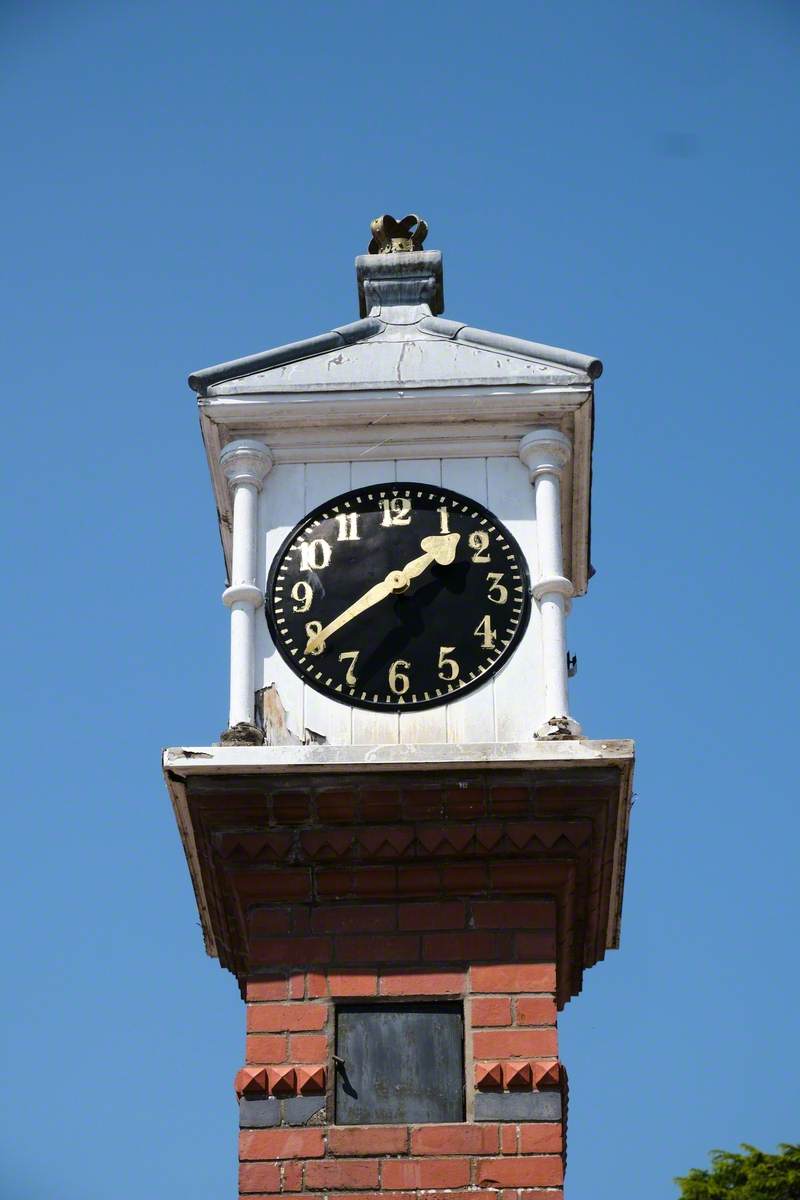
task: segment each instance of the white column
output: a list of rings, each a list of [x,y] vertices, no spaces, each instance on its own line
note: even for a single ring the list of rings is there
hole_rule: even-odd
[[[561,527],[561,474],[570,457],[571,447],[569,439],[557,429],[540,429],[525,435],[520,442],[519,455],[527,469],[533,486],[539,556],[539,578],[534,582],[533,594],[540,607],[543,651],[545,722],[536,733],[536,737],[578,737],[581,732],[580,727],[569,715],[566,628],[566,617],[574,588],[564,575]]]
[[[233,508],[231,582],[221,598],[231,611],[230,699],[229,726],[254,725],[254,696],[255,688],[254,667],[256,610],[264,603],[264,594],[256,584],[258,520],[258,495],[264,479],[274,462],[267,446],[259,441],[242,439],[231,442],[221,452],[219,462],[230,486]]]

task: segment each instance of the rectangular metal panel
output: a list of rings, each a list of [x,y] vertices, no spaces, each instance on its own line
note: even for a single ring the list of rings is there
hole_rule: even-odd
[[[464,1043],[462,1007],[460,1003],[417,1003],[373,1005],[357,1004],[337,1006],[336,1025],[337,1066],[336,1077],[336,1124],[389,1124],[458,1122],[464,1120]]]

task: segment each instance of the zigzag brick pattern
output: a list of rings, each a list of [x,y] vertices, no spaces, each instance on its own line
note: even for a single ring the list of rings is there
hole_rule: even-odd
[[[475,1089],[499,1093],[558,1086],[554,948],[555,907],[551,899],[510,896],[502,900],[392,901],[253,905],[247,917],[253,944],[262,947],[265,970],[247,980],[247,1065],[237,1074],[237,1092],[250,1096],[324,1095],[328,1078],[334,1007],[337,998],[463,997],[474,1062]],[[240,1131],[240,1196],[249,1200],[281,1196],[381,1196],[390,1200],[424,1200],[423,1193],[442,1192],[454,1200],[483,1191],[503,1192],[502,1200],[561,1200],[563,1173],[563,1143],[561,1122],[466,1122],[456,1125],[287,1127]],[[514,962],[515,942],[523,933],[530,938],[525,962]]]
[[[235,1079],[238,1096],[280,1110],[282,1125],[240,1129],[240,1196],[245,1200],[277,1200],[278,1196],[348,1200],[465,1200],[487,1191],[497,1200],[563,1200],[565,1118],[564,1074],[558,1059],[557,1007],[579,988],[584,946],[597,933],[572,915],[606,883],[592,873],[589,847],[603,841],[605,816],[590,792],[571,804],[569,819],[559,819],[562,790],[491,785],[470,787],[301,788],[268,793],[259,799],[260,830],[223,828],[211,835],[214,854],[241,912],[240,977],[247,1008],[245,1063]],[[332,1094],[335,1011],[337,1001],[455,999],[464,1002],[466,1119],[460,1124],[336,1126]],[[293,1111],[311,1113],[307,1124],[290,1124]]]

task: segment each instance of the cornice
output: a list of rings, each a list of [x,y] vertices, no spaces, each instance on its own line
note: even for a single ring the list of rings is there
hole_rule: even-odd
[[[164,752],[165,771],[196,893],[208,952],[241,977],[250,968],[245,915],[250,904],[264,902],[260,889],[320,870],[336,869],[340,899],[359,899],[358,872],[371,864],[440,867],[442,884],[419,884],[425,894],[461,874],[446,871],[461,864],[486,862],[486,885],[494,895],[521,891],[555,895],[559,906],[560,1004],[580,989],[582,972],[617,945],[633,754],[630,742],[577,742],[531,747],[525,767],[509,746],[474,747],[470,766],[465,747],[424,747],[426,758],[405,748],[406,763],[386,763],[394,746],[377,755],[367,748],[295,747],[236,747],[182,748]],[[354,796],[351,818],[327,824],[318,796]],[[377,792],[413,798],[376,821],[371,799]],[[473,821],[454,818],[465,788],[486,798]],[[410,816],[419,790],[443,799],[425,807],[427,819]],[[381,899],[392,899],[391,871]],[[523,793],[529,797],[520,805],[509,798]],[[287,793],[298,808],[286,808]]]

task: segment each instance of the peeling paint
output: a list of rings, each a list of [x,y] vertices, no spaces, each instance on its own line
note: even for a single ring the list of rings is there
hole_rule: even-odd
[[[276,685],[272,684],[256,692],[256,716],[264,735],[264,744],[270,746],[326,744],[326,738],[315,731],[306,728],[302,739],[289,728],[287,711],[281,699]]]

